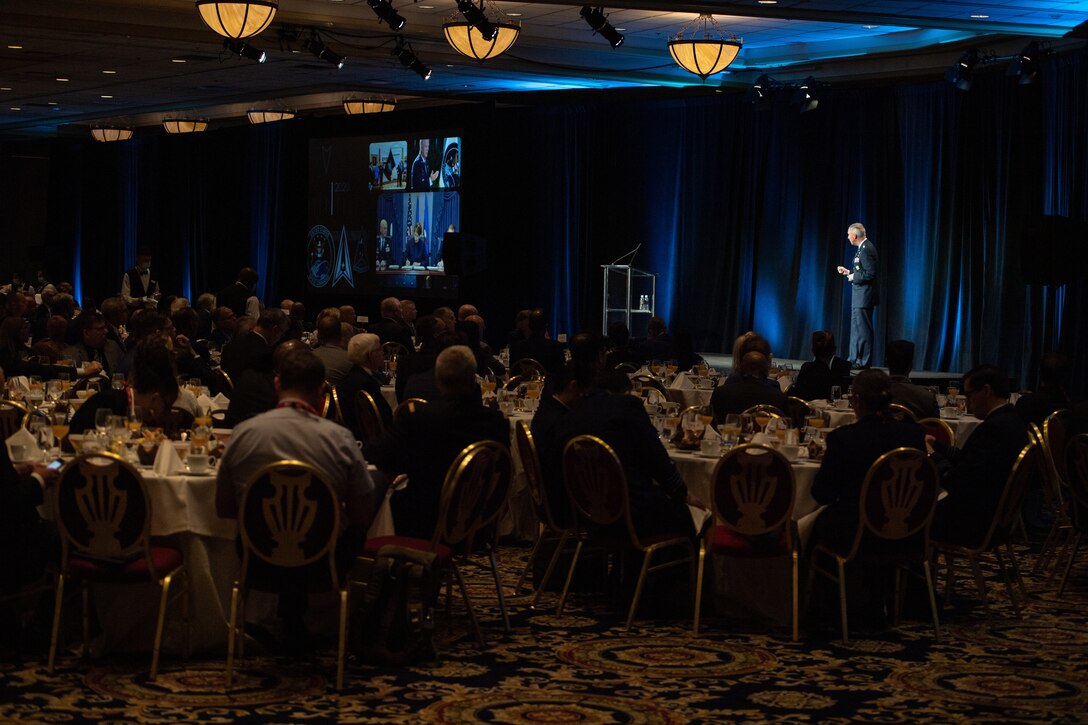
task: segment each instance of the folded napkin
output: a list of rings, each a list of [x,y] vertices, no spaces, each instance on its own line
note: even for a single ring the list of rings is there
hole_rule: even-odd
[[[220,409],[226,409],[229,405],[230,401],[231,400],[221,393],[217,393],[211,400],[213,405],[211,410]]]
[[[213,409],[214,403],[210,397],[202,393],[196,400],[199,408],[202,414],[206,415]]]
[[[29,393],[29,378],[26,376],[14,376],[8,378],[8,384],[18,388],[25,394]]]
[[[159,446],[152,468],[155,474],[162,476],[176,475],[186,470],[184,465],[173,444],[169,441],[163,441]]]
[[[787,374],[780,376],[777,380],[783,393],[786,392],[792,383],[790,376]]]
[[[669,386],[672,389],[677,389],[681,390],[694,388],[694,385],[687,372],[679,372]]]
[[[40,452],[37,441],[33,435],[21,426],[17,431],[6,439],[5,444],[7,445],[9,457],[13,462],[26,462],[30,460],[36,461],[40,459]],[[16,459],[12,452],[12,446],[23,446],[23,454]]]

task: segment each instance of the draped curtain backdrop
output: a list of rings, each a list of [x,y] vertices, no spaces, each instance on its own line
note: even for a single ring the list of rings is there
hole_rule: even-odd
[[[125,144],[53,141],[48,225],[50,238],[72,254],[71,268],[53,271],[55,279],[73,273],[85,293],[98,299],[115,292],[136,244],[155,251],[153,269],[167,291],[191,296],[223,286],[246,263],[258,268],[263,299],[304,298],[307,139],[316,135],[398,135],[444,128],[461,133],[463,141],[462,231],[490,240],[489,267],[483,280],[464,279],[461,291],[483,310],[493,334],[507,329],[519,308],[543,306],[557,334],[601,325],[601,267],[641,244],[633,265],[658,274],[656,309],[674,329],[687,328],[699,350],[728,351],[735,336],[751,328],[767,336],[777,356],[806,358],[813,329],[835,330],[841,352],[848,345],[849,289],[834,268],[853,259],[846,226],[861,220],[880,254],[882,297],[876,316],[876,363],[892,338],[916,342],[915,369],[963,371],[980,362],[994,362],[1029,386],[1039,354],[1054,348],[1067,352],[1081,371],[1088,367],[1085,264],[1063,266],[1075,276],[1059,285],[1024,272],[1057,242],[1037,233],[1040,215],[1061,215],[1083,223],[1088,212],[1088,77],[1088,50],[1048,58],[1035,86],[1020,86],[998,70],[978,77],[968,94],[939,81],[827,88],[817,110],[800,115],[783,94],[766,111],[756,111],[737,91],[668,99],[606,93],[528,97],[521,108],[474,104],[364,118],[328,118],[251,128],[239,126],[183,138],[141,133]],[[361,313],[377,314],[377,299],[353,299]],[[1071,249],[1084,258],[1083,232]]]

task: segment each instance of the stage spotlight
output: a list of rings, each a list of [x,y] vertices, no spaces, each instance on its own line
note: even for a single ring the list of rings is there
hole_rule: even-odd
[[[400,31],[405,24],[405,19],[399,14],[395,10],[392,6],[390,0],[367,0],[367,3],[378,17],[380,21],[385,21],[392,31]]]
[[[466,21],[476,28],[484,40],[490,41],[494,39],[498,33],[498,27],[487,18],[482,9],[482,0],[480,8],[473,4],[472,0],[457,0],[457,8]]]
[[[755,82],[745,93],[744,97],[744,101],[753,105],[756,110],[767,110],[771,106],[770,95],[772,88],[776,86],[776,82],[768,75],[762,74]]]
[[[403,40],[399,38],[393,53],[404,66],[412,70],[424,80],[428,80],[431,76],[432,71],[420,61],[411,49]]]
[[[802,113],[817,109],[820,100],[816,97],[816,87],[817,83],[814,77],[810,76],[804,80],[800,86],[795,90],[791,98],[791,104],[799,106],[799,112]]]
[[[595,33],[599,34],[609,42],[612,48],[618,48],[624,42],[624,35],[618,32],[607,19],[601,7],[593,8],[587,5],[582,7],[580,13]]]
[[[971,48],[964,52],[958,61],[946,71],[945,77],[947,81],[958,89],[965,92],[970,90],[974,69],[982,60],[977,49]]]
[[[343,68],[346,61],[346,57],[334,52],[330,49],[315,35],[307,39],[304,43],[304,47],[311,52],[314,56],[335,66],[339,69]]]
[[[1040,69],[1040,60],[1050,54],[1049,44],[1031,41],[1011,61],[1007,69],[1007,75],[1018,77],[1018,85],[1028,85],[1034,83]]]
[[[264,64],[267,58],[267,53],[248,44],[241,40],[227,39],[224,42],[224,47],[230,52],[236,55]]]

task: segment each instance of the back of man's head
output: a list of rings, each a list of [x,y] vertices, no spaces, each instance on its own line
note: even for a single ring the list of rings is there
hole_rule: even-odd
[[[216,299],[214,295],[209,292],[204,292],[197,297],[196,304],[197,309],[205,311],[211,311],[215,306]]]
[[[630,337],[629,329],[626,324],[621,321],[614,321],[609,325],[607,337],[610,343],[616,347],[623,347],[627,345]]]
[[[829,330],[818,330],[812,334],[812,352],[815,358],[820,359],[827,359],[834,356],[837,348],[836,341],[833,332]]]
[[[542,309],[534,309],[530,314],[528,321],[528,328],[531,334],[542,335],[547,331],[547,319]]]
[[[382,317],[386,317],[394,319],[400,319],[400,302],[398,298],[392,297],[388,297],[383,299],[380,305],[380,310]]]
[[[456,320],[453,310],[449,307],[443,306],[435,309],[433,315],[452,329],[453,324]]]
[[[341,323],[338,316],[324,315],[319,318],[316,328],[318,340],[321,344],[325,344],[338,345],[341,337]]]
[[[657,337],[665,334],[667,329],[664,319],[658,316],[654,316],[650,318],[647,327],[647,333],[649,337]]]
[[[474,305],[465,303],[459,307],[457,315],[459,320],[465,320],[470,316],[478,314],[478,310]]]
[[[1061,388],[1065,386],[1069,373],[1069,357],[1061,352],[1053,351],[1044,354],[1039,364],[1039,383],[1041,387]]]
[[[992,393],[996,398],[1005,399],[1009,398],[1011,390],[1010,382],[1008,376],[996,366],[985,364],[974,368],[964,376],[965,387],[969,384],[972,392],[980,390],[984,385],[989,385]]]
[[[276,368],[280,394],[289,393],[299,395],[308,401],[313,401],[320,397],[325,378],[325,367],[322,361],[308,349],[292,349],[282,355]]]
[[[854,379],[852,385],[852,393],[858,411],[861,415],[880,412],[886,409],[891,401],[890,388],[890,381],[887,374],[882,371],[870,369],[861,372]]]
[[[158,392],[169,406],[178,396],[177,371],[172,353],[162,339],[152,337],[139,342],[135,351],[130,376],[132,385],[135,391],[142,394]]]
[[[885,353],[885,360],[890,373],[899,376],[908,376],[912,368],[915,349],[914,343],[908,340],[895,340],[888,343]]]
[[[375,350],[381,347],[380,339],[377,335],[370,333],[359,333],[350,338],[347,348],[348,359],[355,365],[361,367],[366,366],[368,356]]]
[[[761,378],[765,378],[769,375],[770,363],[769,358],[761,352],[751,351],[746,353],[742,356],[739,371],[741,375]]]
[[[124,324],[127,307],[123,299],[117,295],[106,299],[102,302],[101,311],[107,320],[111,324],[117,325]]]
[[[48,320],[47,325],[47,331],[49,339],[58,342],[63,342],[68,324],[67,319],[60,315],[51,315]]]
[[[436,359],[434,375],[436,384],[440,393],[445,397],[459,397],[471,394],[476,388],[475,376],[477,371],[475,356],[469,347],[464,345],[454,345],[443,350]]]
[[[130,337],[137,341],[150,336],[162,330],[165,325],[165,316],[155,310],[141,308],[133,312],[129,321],[128,330]]]
[[[251,267],[244,267],[239,272],[236,280],[250,290],[257,284],[259,277],[255,269]]]
[[[416,334],[417,339],[421,345],[428,345],[433,344],[437,328],[440,323],[438,319],[432,315],[425,315],[418,318],[415,324]]]
[[[598,369],[603,366],[605,347],[604,338],[594,330],[585,330],[575,334],[570,342],[571,361],[577,364],[583,365]]]
[[[286,314],[280,308],[267,308],[260,313],[257,322],[257,326],[263,333],[282,332],[286,330],[288,323]]]

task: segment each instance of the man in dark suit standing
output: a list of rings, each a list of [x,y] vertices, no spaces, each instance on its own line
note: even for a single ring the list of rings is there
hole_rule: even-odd
[[[942,486],[949,494],[938,503],[931,531],[934,541],[977,546],[988,529],[1016,459],[1029,440],[1025,423],[1013,406],[1009,405],[1010,385],[1008,376],[994,366],[984,364],[967,373],[964,379],[963,391],[969,412],[983,420],[961,448],[943,448],[927,438],[927,444],[943,476]]]
[[[819,330],[812,334],[812,351],[814,359],[803,364],[789,393],[805,400],[829,399],[832,386],[839,386],[843,392],[849,384],[850,362],[835,355],[837,348],[833,332],[829,330]]]
[[[857,367],[866,368],[871,367],[874,335],[873,320],[873,307],[879,303],[878,256],[875,246],[867,239],[865,228],[861,223],[855,222],[849,226],[847,235],[850,244],[857,248],[851,269],[841,266],[836,269],[852,284],[851,303],[851,346],[850,355],[852,364]]]
[[[246,314],[246,304],[249,297],[253,295],[255,287],[259,278],[256,270],[251,267],[245,267],[239,271],[236,281],[219,291],[216,297],[216,304],[228,307],[239,317]]]
[[[244,370],[251,369],[267,372],[272,370],[272,351],[288,326],[285,313],[280,308],[268,308],[262,312],[254,328],[245,334],[234,338],[223,349],[221,359],[221,367],[232,379],[237,379]]]

